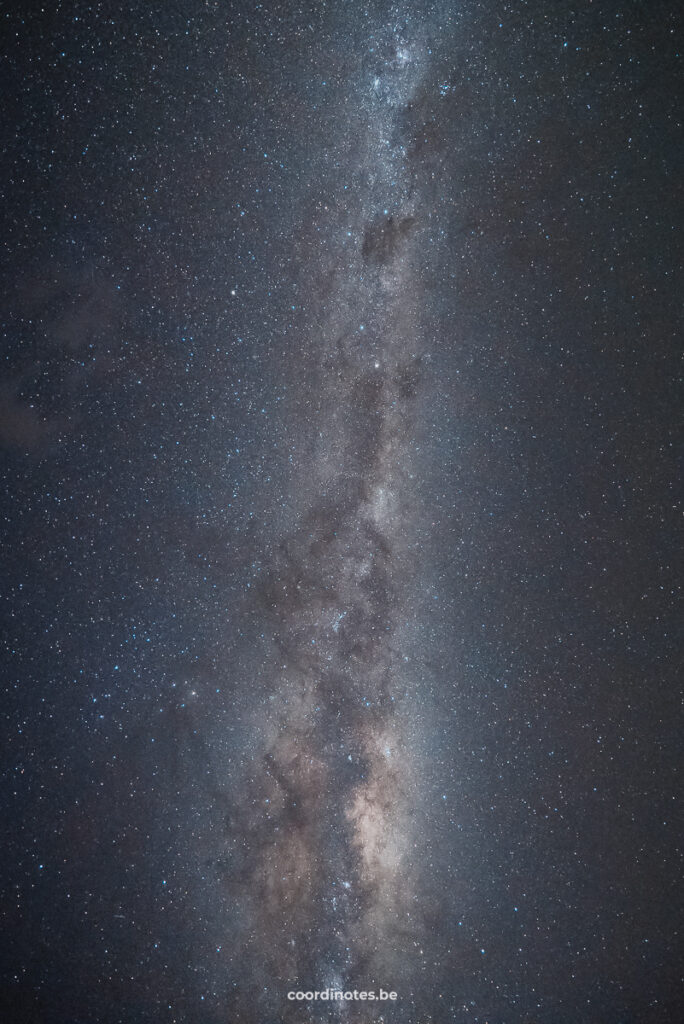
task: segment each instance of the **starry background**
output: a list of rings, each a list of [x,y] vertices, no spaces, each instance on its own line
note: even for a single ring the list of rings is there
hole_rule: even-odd
[[[393,1022],[400,1024],[673,1024],[684,1019],[680,922],[682,862],[676,536],[682,155],[678,4],[659,2],[227,2],[3,4],[3,309],[0,431],[5,529],[3,699],[2,1019],[9,1024]],[[292,1005],[286,992],[327,987],[397,989],[395,1004]]]

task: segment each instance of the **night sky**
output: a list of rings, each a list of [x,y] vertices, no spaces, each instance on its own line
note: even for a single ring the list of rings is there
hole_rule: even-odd
[[[462,0],[65,3],[2,3],[2,360],[0,427],[3,538],[3,821],[0,1020],[5,1024],[676,1024],[684,1020],[681,772],[678,449],[681,439],[682,83],[677,3]],[[288,1001],[290,990],[396,990],[396,1002]]]

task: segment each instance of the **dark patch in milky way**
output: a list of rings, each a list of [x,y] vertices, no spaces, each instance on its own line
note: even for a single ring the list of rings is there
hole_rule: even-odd
[[[399,254],[403,242],[409,235],[415,224],[415,219],[412,215],[399,218],[390,216],[382,216],[367,227],[364,233],[362,248],[362,254],[364,261],[379,266],[387,266]]]

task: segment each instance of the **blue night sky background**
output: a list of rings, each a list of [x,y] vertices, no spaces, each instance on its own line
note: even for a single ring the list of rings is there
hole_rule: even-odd
[[[0,1015],[6,1024],[675,1024],[684,1019],[682,907],[680,515],[681,30],[676,3],[453,0],[115,3],[3,4],[3,285],[0,456],[5,554],[2,578],[3,817]],[[394,1003],[287,1001],[288,991],[396,989]]]

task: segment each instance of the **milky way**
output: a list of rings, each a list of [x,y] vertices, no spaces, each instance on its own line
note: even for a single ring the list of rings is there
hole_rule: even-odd
[[[308,426],[314,445],[297,511],[298,529],[277,541],[258,597],[275,652],[264,678],[271,702],[268,729],[259,723],[254,734],[254,767],[237,814],[251,854],[248,874],[250,939],[255,960],[296,989],[346,987],[363,977],[367,989],[387,988],[402,972],[408,944],[421,937],[421,915],[417,908],[415,815],[424,769],[414,741],[419,716],[401,627],[411,615],[412,589],[421,566],[414,527],[420,484],[415,452],[415,404],[423,398],[429,353],[420,265],[424,213],[398,115],[408,109],[428,54],[405,21],[390,23],[372,35],[382,58],[351,63],[359,121],[349,140],[354,210],[338,195],[319,205],[316,227],[331,239],[324,268],[316,244],[297,252],[297,273],[308,310],[299,347],[314,385]],[[377,1010],[354,1007],[354,1020],[377,1020]],[[302,1006],[281,1008],[283,1019],[302,1019]],[[346,1003],[333,1008],[348,1017]]]
[[[681,242],[679,54],[673,4],[423,1],[72,3],[5,6],[3,351],[0,421],[6,561],[3,577],[3,809],[9,836],[2,867],[0,1019],[12,1024],[672,1024],[682,1021],[681,879],[677,453]],[[294,999],[293,995],[329,989],[397,993],[393,1001]]]

